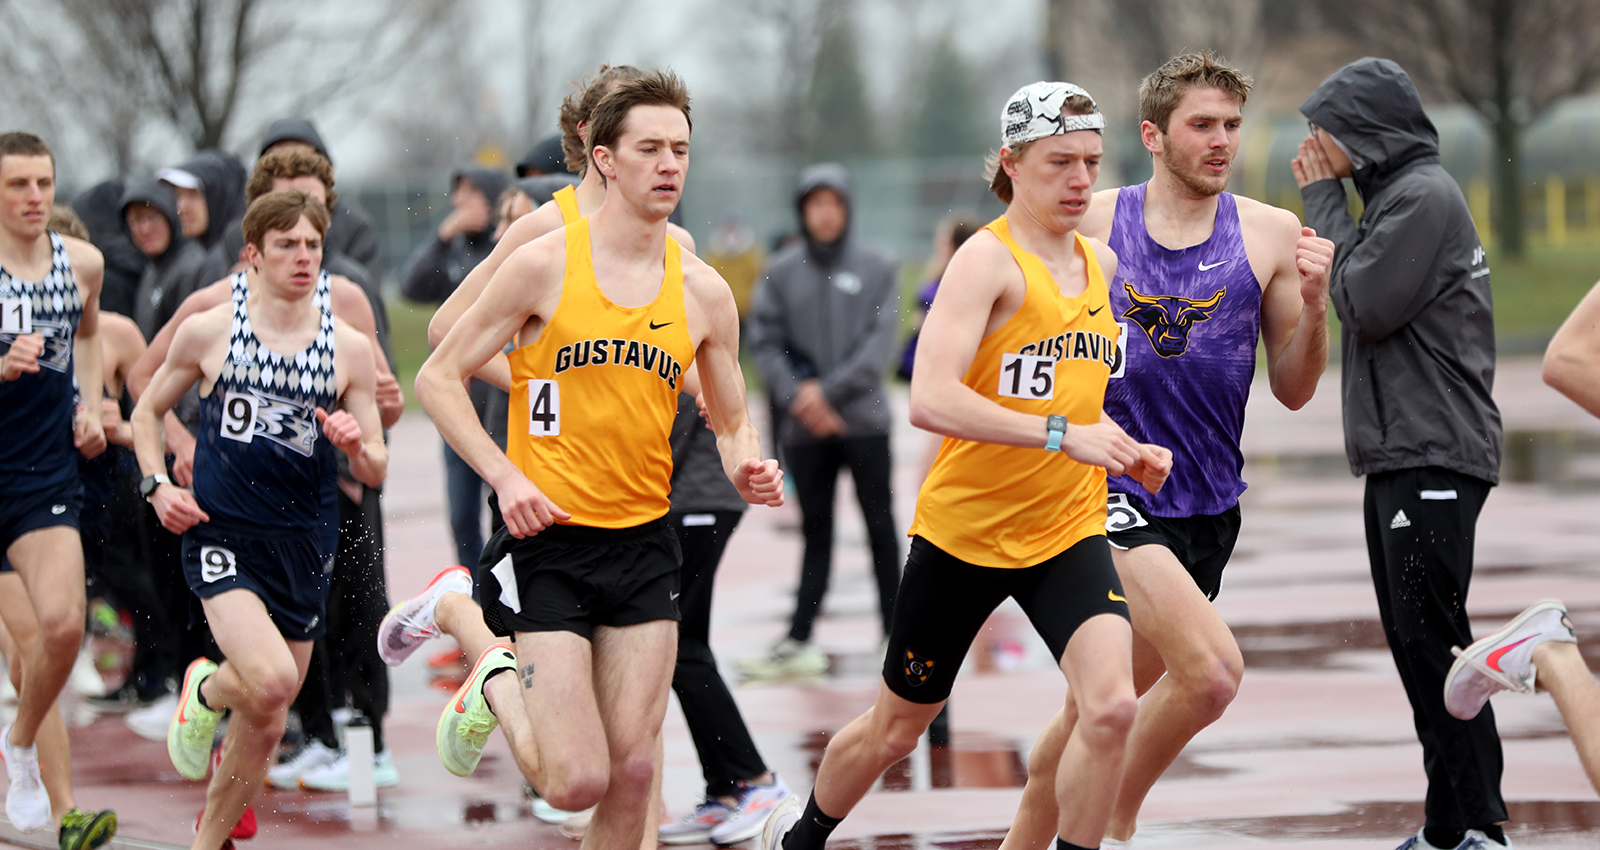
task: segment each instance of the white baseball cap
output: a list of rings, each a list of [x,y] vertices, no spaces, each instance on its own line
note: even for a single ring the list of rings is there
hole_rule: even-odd
[[[1070,83],[1040,81],[1021,87],[1007,102],[1002,115],[1002,146],[1011,146],[1049,136],[1084,130],[1103,130],[1107,123],[1091,97],[1084,89]],[[1088,114],[1063,114],[1062,107],[1065,100],[1074,95],[1089,99],[1093,111]]]

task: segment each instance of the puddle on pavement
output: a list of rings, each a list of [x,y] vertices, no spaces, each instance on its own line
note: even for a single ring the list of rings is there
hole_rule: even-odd
[[[1025,755],[1019,743],[984,732],[955,730],[949,745],[931,746],[924,743],[928,774],[924,788],[1021,788],[1027,780]],[[915,766],[918,755],[896,762],[885,772],[882,782],[884,791],[899,792],[919,790]],[[825,749],[833,733],[814,729],[803,737],[800,748],[806,755],[810,776],[814,780]]]
[[[1163,832],[1199,828],[1210,834],[1223,833],[1262,839],[1290,839],[1403,840],[1416,832],[1423,820],[1422,802],[1373,801],[1356,805],[1341,813],[1253,818],[1210,819],[1185,825],[1165,824],[1153,828]],[[1600,801],[1521,801],[1507,803],[1511,821],[1506,832],[1514,842],[1521,836],[1596,832],[1600,839]]]
[[[1343,666],[1334,660],[1338,654],[1353,651],[1371,650],[1388,651],[1380,622],[1375,617],[1370,619],[1267,625],[1235,625],[1232,630],[1241,650],[1247,669],[1333,669]]]

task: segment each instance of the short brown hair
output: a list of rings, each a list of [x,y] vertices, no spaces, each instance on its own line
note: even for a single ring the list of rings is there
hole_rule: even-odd
[[[289,231],[295,227],[302,216],[309,220],[320,236],[325,234],[329,224],[329,215],[325,206],[314,197],[298,189],[286,189],[267,193],[252,201],[243,219],[242,230],[246,243],[255,245],[259,251],[264,248],[262,241],[268,231]]]
[[[1003,163],[1009,162],[1016,163],[1036,139],[1019,143],[989,154],[986,160],[985,178],[990,182],[990,191],[1004,203],[1011,204],[1014,195],[1011,178],[1004,170]],[[1097,108],[1093,100],[1083,95],[1070,95],[1062,102],[1061,115],[1089,115],[1096,112]]]
[[[274,148],[259,158],[247,184],[247,203],[252,203],[257,199],[273,191],[273,183],[279,179],[291,180],[303,176],[314,176],[322,182],[326,191],[326,205],[330,208],[337,200],[332,166],[330,161],[310,147],[297,144]]]
[[[88,242],[91,238],[87,226],[70,206],[58,203],[53,204],[47,225],[47,230],[53,231],[59,234],[79,239]]]
[[[50,157],[53,171],[55,165],[52,151],[40,137],[33,134],[21,131],[0,132],[0,159],[7,155],[32,156],[45,156]]]
[[[1169,60],[1142,80],[1139,90],[1141,121],[1150,121],[1163,134],[1167,133],[1171,116],[1184,95],[1190,90],[1198,88],[1217,88],[1239,101],[1243,105],[1254,82],[1250,76],[1228,65],[1219,57],[1209,51],[1179,55]]]
[[[562,148],[567,170],[581,175],[586,173],[588,164],[588,151],[579,132],[579,125],[590,121],[596,107],[617,83],[642,77],[646,73],[635,66],[602,64],[593,76],[582,81],[570,83],[576,88],[562,102],[559,112],[559,126],[562,132]]]
[[[669,70],[654,70],[638,78],[622,82],[596,106],[591,119],[588,150],[591,158],[595,148],[603,146],[612,150],[622,134],[628,113],[636,106],[667,106],[681,110],[691,131],[690,98],[686,85],[678,75]]]

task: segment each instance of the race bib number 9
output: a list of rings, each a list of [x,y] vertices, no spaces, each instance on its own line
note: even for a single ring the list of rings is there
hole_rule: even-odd
[[[211,546],[202,546],[200,553],[201,568],[203,582],[212,583],[237,574],[235,554],[226,548]]]
[[[32,320],[32,299],[25,296],[0,297],[0,333],[27,335],[33,333]]]
[[[1036,400],[1053,400],[1056,361],[1054,357],[1007,353],[1002,355],[998,392],[999,396]]]
[[[529,412],[529,436],[558,436],[560,432],[560,403],[559,384],[554,380],[529,380],[527,384],[527,393]]]
[[[228,392],[224,399],[220,429],[220,437],[250,444],[253,439],[258,406],[258,401],[253,395],[246,393]]]

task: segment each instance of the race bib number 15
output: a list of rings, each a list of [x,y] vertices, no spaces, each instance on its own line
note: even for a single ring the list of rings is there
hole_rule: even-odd
[[[527,385],[527,393],[529,412],[529,428],[528,433],[532,436],[560,436],[560,403],[559,384],[554,380],[528,380]]]
[[[1053,399],[1056,359],[1052,357],[1022,354],[1007,353],[1002,355],[1002,365],[1000,370],[998,392],[999,396],[1037,400]]]
[[[16,297],[0,297],[0,333],[27,335],[33,333],[32,320],[32,299],[25,296]]]
[[[252,442],[257,414],[257,399],[252,395],[245,393],[230,392],[225,396],[220,428],[220,437],[246,443]]]

